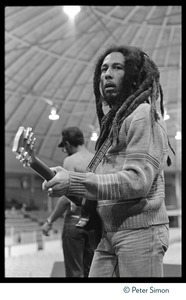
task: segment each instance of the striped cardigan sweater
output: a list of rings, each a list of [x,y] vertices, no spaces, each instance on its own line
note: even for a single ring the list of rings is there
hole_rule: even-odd
[[[154,135],[152,131],[150,116],[150,104],[144,103],[135,108],[137,109],[125,119],[120,129],[118,142],[115,147],[111,146],[108,150],[94,173],[84,173],[70,172],[70,183],[68,189],[67,196],[78,196],[87,198],[89,200],[97,200],[98,204],[97,208],[103,222],[103,225],[106,231],[116,231],[126,229],[143,228],[158,224],[164,224],[169,222],[164,201],[165,195],[165,189],[163,168],[167,159],[168,151],[168,143],[165,123],[161,117],[154,125]]]

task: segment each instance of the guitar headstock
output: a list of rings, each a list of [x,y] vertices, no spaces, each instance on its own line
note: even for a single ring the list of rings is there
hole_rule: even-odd
[[[17,154],[16,158],[22,162],[24,167],[29,166],[33,163],[35,159],[34,148],[35,143],[36,139],[32,130],[32,128],[28,127],[25,129],[22,125],[18,130],[14,139],[14,141],[12,151],[16,154]]]

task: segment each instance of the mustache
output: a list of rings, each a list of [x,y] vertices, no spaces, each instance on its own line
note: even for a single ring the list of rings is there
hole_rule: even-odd
[[[104,88],[111,87],[116,87],[116,84],[112,82],[107,82],[104,84]]]

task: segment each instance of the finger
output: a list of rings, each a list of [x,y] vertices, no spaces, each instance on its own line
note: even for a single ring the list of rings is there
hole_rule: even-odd
[[[48,196],[51,197],[61,197],[62,195],[61,191],[55,190],[53,189],[55,188],[50,188],[46,191],[48,191]]]
[[[46,180],[43,181],[42,186],[42,190],[44,191],[48,190],[48,189],[53,183],[53,177],[52,179],[48,181]],[[55,176],[57,172],[54,170],[57,168],[50,168],[55,174]]]
[[[55,195],[54,192],[50,192],[49,194],[48,192],[48,196],[52,198],[53,198],[57,197],[56,193]]]
[[[45,191],[47,190],[46,183],[47,185],[47,181],[45,180],[42,184],[42,190]]]
[[[42,189],[45,191],[48,191],[50,187],[51,189],[55,183],[55,179],[54,181],[53,178],[49,181],[50,182],[44,181],[42,185]]]
[[[63,170],[64,169],[60,166],[56,166],[58,167],[51,167],[50,169],[55,173],[56,173]]]
[[[55,194],[52,188],[49,188],[48,191],[48,196],[51,197],[55,197]]]

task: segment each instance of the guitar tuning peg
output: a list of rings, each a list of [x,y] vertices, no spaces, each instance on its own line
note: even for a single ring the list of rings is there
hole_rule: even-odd
[[[23,155],[25,150],[24,147],[22,147],[18,150],[20,151],[20,155]]]
[[[26,153],[24,158],[23,161],[23,165],[24,167],[28,167],[29,165],[29,168],[32,162],[32,158],[28,155],[30,154]]]
[[[29,165],[28,160],[24,160],[23,165],[23,167],[27,167],[31,165],[30,164]]]
[[[32,128],[31,127],[27,127],[24,132],[24,138],[27,139],[28,139],[29,136],[31,131],[32,131]]]
[[[16,159],[20,160],[22,156],[20,155],[22,154],[18,154],[16,157]]]
[[[22,146],[19,150],[19,154],[16,156],[16,160],[17,159],[21,161],[22,161],[24,154],[24,149]]]
[[[33,138],[33,139],[30,145],[30,149],[33,150],[34,148],[35,143],[36,139],[37,138]]]
[[[25,151],[22,155],[22,157],[21,162],[22,162],[24,167],[30,166],[31,161],[32,161],[31,157],[30,157],[28,152]]]
[[[28,167],[29,165],[29,168],[32,162],[32,158],[30,157],[29,156],[27,163]]]
[[[29,135],[27,142],[27,144],[30,144],[32,140],[32,137],[34,133],[32,131]]]

